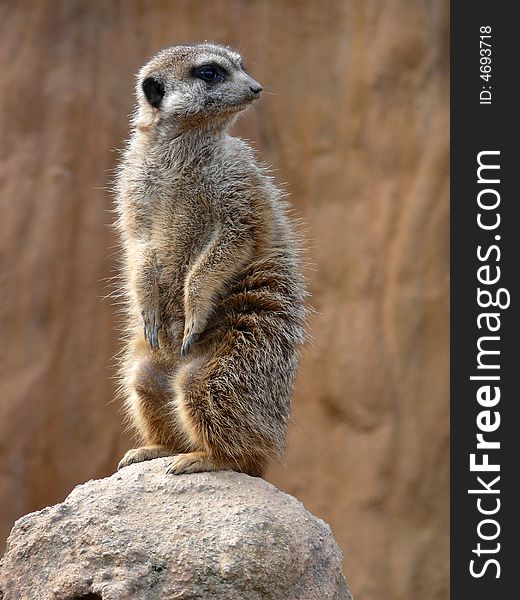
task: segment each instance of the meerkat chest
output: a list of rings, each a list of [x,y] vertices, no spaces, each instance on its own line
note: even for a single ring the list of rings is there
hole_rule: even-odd
[[[206,161],[199,160],[191,164],[178,168],[173,160],[171,164],[157,163],[142,173],[141,193],[137,197],[137,201],[134,208],[139,230],[139,237],[146,239],[162,254],[167,253],[169,261],[189,263],[204,246],[217,228],[223,224],[230,226],[243,220],[245,214],[251,212],[251,188],[250,177],[230,167],[229,161],[210,160]]]
[[[139,236],[145,239],[156,255],[158,260],[165,268],[174,270],[180,274],[198,255],[221,217],[214,191],[210,185],[204,185],[199,179],[192,176],[179,178],[173,175],[163,179],[159,185],[155,185],[143,199],[137,209],[139,225]]]

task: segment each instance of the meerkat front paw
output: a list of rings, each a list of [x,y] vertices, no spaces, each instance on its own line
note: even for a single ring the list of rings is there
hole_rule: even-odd
[[[152,445],[132,449],[126,452],[124,456],[117,465],[117,471],[131,464],[142,462],[165,456],[171,456],[172,452],[164,446],[156,445]]]
[[[157,350],[159,346],[158,334],[161,326],[159,315],[159,311],[155,309],[151,309],[147,310],[143,310],[141,313],[144,336],[146,341],[148,341],[152,350]]]

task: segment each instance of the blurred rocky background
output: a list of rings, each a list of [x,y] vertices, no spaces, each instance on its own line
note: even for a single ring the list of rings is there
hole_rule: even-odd
[[[64,499],[76,484],[111,473],[132,440],[125,434],[113,379],[118,348],[117,305],[102,298],[111,292],[107,279],[115,273],[117,241],[111,228],[110,175],[126,135],[133,104],[134,74],[152,53],[167,45],[208,39],[232,45],[244,54],[248,71],[264,85],[264,99],[234,128],[236,133],[251,140],[288,190],[298,215],[305,219],[309,253],[314,342],[305,352],[298,381],[286,463],[270,470],[268,480],[301,500],[308,509],[329,523],[345,556],[346,574],[356,600],[448,599],[448,339],[448,174],[449,139],[448,0],[422,0],[263,0],[3,0],[0,4],[0,333],[0,540],[3,544],[17,516]]]

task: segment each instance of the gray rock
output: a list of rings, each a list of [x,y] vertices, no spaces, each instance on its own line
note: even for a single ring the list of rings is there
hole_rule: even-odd
[[[176,476],[166,475],[167,458],[129,466],[108,478],[88,482],[75,488],[63,503],[24,516],[15,523],[0,568],[0,598],[7,600],[105,600],[140,599],[305,600],[352,599],[341,570],[342,556],[328,525],[305,510],[301,503],[263,480],[230,471]]]

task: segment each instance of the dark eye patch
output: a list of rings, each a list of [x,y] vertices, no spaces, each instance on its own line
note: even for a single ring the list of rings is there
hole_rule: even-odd
[[[142,84],[142,88],[145,95],[150,104],[155,108],[159,107],[165,92],[163,83],[157,79],[153,77],[147,77]]]
[[[224,81],[228,73],[224,68],[219,65],[215,64],[208,64],[193,68],[192,73],[193,76],[213,85]]]

